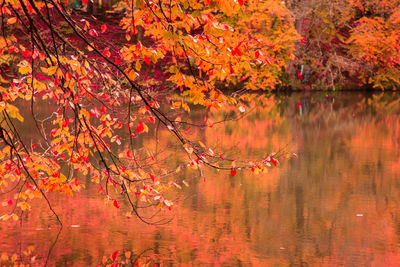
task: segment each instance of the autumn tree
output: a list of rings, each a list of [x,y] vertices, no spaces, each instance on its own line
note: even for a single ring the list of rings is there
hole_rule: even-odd
[[[399,86],[399,77],[398,50],[399,44],[398,1],[374,0],[342,0],[338,1],[288,0],[287,5],[296,18],[296,29],[302,36],[296,47],[296,57],[289,72],[291,76],[290,84],[297,88],[303,81],[303,72],[304,66],[310,67],[312,76],[310,83],[314,84],[314,88],[327,88],[334,89],[372,87],[382,89],[392,89]]]
[[[88,175],[92,182],[98,184],[98,192],[118,209],[125,202],[132,208],[128,216],[135,215],[147,223],[163,223],[167,220],[154,221],[141,215],[137,209],[143,207],[171,208],[173,203],[164,193],[181,186],[175,180],[176,172],[183,168],[192,168],[201,172],[203,166],[226,170],[235,176],[237,169],[249,169],[259,172],[276,165],[279,155],[273,154],[258,160],[237,162],[222,157],[212,145],[191,140],[190,127],[211,127],[215,122],[208,120],[202,125],[191,124],[186,118],[190,111],[190,105],[200,105],[208,109],[219,109],[236,105],[238,100],[231,96],[227,96],[220,90],[226,85],[240,84],[249,90],[267,86],[271,88],[280,83],[279,78],[292,55],[296,38],[291,15],[281,1],[209,1],[179,0],[151,2],[146,0],[122,1],[117,4],[111,16],[102,22],[81,10],[71,9],[67,2],[24,0],[1,0],[0,74],[1,110],[0,192],[15,192],[14,198],[4,200],[3,205],[10,208],[0,218],[17,220],[20,213],[31,209],[31,199],[43,198],[58,219],[47,196],[54,191],[69,196],[84,189],[83,178]],[[158,131],[159,127],[165,127],[186,153],[179,166],[166,166],[162,160],[157,160],[160,149],[135,147],[136,139],[157,138],[148,133]],[[32,140],[23,127],[26,119],[34,121],[41,140]],[[144,33],[144,38],[137,38],[138,32]],[[170,93],[174,90],[181,94],[174,96]],[[46,103],[45,113],[41,107]]]
[[[349,55],[361,66],[360,71],[360,78],[364,84],[369,84],[375,88],[384,89],[396,89],[400,84],[400,55],[399,51],[400,47],[400,1],[383,1],[350,1],[351,6],[355,9],[358,14],[362,14],[360,19],[356,21],[350,31],[350,35],[346,42],[349,46]]]

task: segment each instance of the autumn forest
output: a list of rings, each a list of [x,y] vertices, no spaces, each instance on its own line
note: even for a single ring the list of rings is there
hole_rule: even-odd
[[[396,266],[400,265],[400,97],[400,0],[119,0],[0,0],[0,266]]]

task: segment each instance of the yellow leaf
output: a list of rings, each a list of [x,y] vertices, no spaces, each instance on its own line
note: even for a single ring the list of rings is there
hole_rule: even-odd
[[[26,202],[20,202],[16,205],[19,207],[24,211],[25,210],[30,210],[31,208],[30,204],[29,204]]]
[[[25,74],[30,73],[31,71],[31,67],[29,66],[23,66],[19,68],[19,72],[24,75]]]
[[[13,213],[11,216],[14,221],[17,221],[19,219],[18,215],[17,215]]]
[[[58,78],[62,78],[63,77],[63,73],[62,73],[61,69],[57,69],[57,76]]]
[[[53,75],[57,70],[57,66],[51,66],[53,67],[49,67],[47,70],[47,74],[49,75]]]

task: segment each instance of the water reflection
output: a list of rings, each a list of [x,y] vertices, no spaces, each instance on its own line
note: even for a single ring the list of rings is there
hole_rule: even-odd
[[[233,178],[229,173],[206,170],[206,181],[197,177],[197,173],[185,169],[180,178],[190,185],[183,188],[183,196],[174,211],[174,219],[170,224],[162,226],[145,225],[136,219],[123,217],[124,212],[108,207],[96,193],[97,188],[87,182],[87,191],[72,198],[52,198],[53,204],[65,225],[50,255],[49,266],[91,266],[111,263],[116,251],[115,261],[129,266],[135,262],[156,264],[186,266],[212,265],[241,266],[397,266],[400,262],[399,243],[400,229],[400,96],[391,93],[377,94],[344,93],[335,95],[317,94],[276,95],[269,97],[253,95],[244,97],[251,113],[242,119],[191,131],[197,138],[208,144],[215,144],[227,158],[250,157],[260,158],[272,151],[283,147],[297,152],[300,159],[283,160],[279,168],[256,176],[249,172],[240,171]],[[22,225],[13,225],[7,222],[0,224],[0,253],[7,253],[8,259],[0,259],[8,263],[15,252],[24,262],[42,266],[59,230],[43,203],[37,202],[37,209],[24,216]],[[217,122],[226,115],[221,112],[205,113],[195,113],[192,121],[203,121],[206,116]],[[166,132],[160,132],[160,142],[173,146]],[[178,164],[178,158],[168,158],[170,166]],[[36,247],[28,256],[24,254],[29,246]],[[151,140],[143,145],[156,147]]]

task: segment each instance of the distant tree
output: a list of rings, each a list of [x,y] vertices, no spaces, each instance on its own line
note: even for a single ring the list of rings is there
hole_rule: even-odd
[[[351,0],[329,1],[305,0],[286,0],[287,6],[293,13],[296,19],[296,29],[302,36],[296,47],[296,58],[292,63],[289,73],[292,77],[291,82],[295,86],[295,82],[302,65],[311,67],[312,82],[316,87],[336,89],[369,86],[382,89],[392,89],[400,85],[399,75],[400,71],[398,48],[400,44],[399,37],[400,24],[398,19],[399,11],[399,1],[374,0]]]

